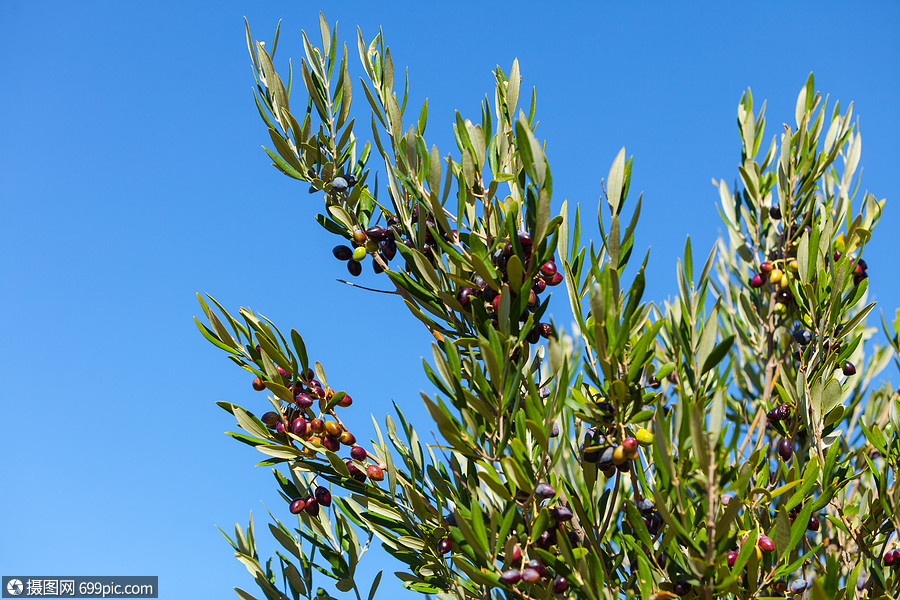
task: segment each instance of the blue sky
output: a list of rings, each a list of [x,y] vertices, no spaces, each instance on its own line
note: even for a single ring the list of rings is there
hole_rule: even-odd
[[[304,186],[275,172],[260,147],[269,140],[252,102],[253,79],[242,30],[246,15],[256,36],[269,41],[279,18],[284,19],[276,64],[301,56],[299,29],[315,32],[320,7],[353,50],[357,24],[370,39],[382,25],[396,65],[409,65],[412,108],[429,98],[429,139],[445,153],[455,152],[450,125],[455,109],[474,119],[492,84],[491,70],[519,58],[526,88],[537,87],[539,138],[546,139],[556,201],[581,202],[588,217],[597,207],[600,181],[621,146],[635,158],[631,190],[644,192],[644,212],[635,245],[652,247],[646,297],[659,301],[675,292],[675,261],[690,233],[697,254],[706,254],[721,230],[711,178],[734,181],[739,153],[735,105],[749,85],[758,103],[767,98],[768,139],[793,118],[796,95],[811,70],[819,89],[844,106],[852,100],[863,136],[862,187],[889,201],[867,255],[871,293],[887,316],[900,304],[896,267],[898,124],[900,8],[894,3],[511,3],[191,2],[33,2],[6,0],[0,4],[0,303],[5,341],[0,348],[4,432],[0,438],[0,513],[6,516],[0,560],[2,575],[158,575],[164,598],[233,597],[232,586],[255,587],[218,532],[254,512],[265,551],[264,506],[286,515],[269,470],[251,468],[262,456],[222,435],[233,422],[213,401],[224,400],[262,409],[246,375],[200,337],[191,319],[200,313],[194,294],[207,291],[228,307],[251,306],[286,328],[300,329],[313,357],[324,363],[330,381],[350,391],[355,401],[348,420],[362,440],[371,435],[370,411],[381,421],[395,400],[427,439],[429,426],[418,392],[429,387],[420,366],[430,340],[394,298],[350,289],[334,281],[347,273],[331,256],[333,241],[312,219],[315,202]],[[385,567],[384,595],[399,588],[385,556],[374,553],[360,580]],[[367,268],[362,281],[384,286]]]

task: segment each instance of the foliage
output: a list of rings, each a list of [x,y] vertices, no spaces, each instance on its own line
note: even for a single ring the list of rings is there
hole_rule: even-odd
[[[374,597],[382,574],[359,588],[355,570],[373,537],[396,558],[405,587],[442,598],[762,598],[794,593],[815,598],[897,597],[897,579],[884,559],[898,525],[898,393],[874,380],[899,349],[900,316],[884,328],[893,348],[869,345],[866,263],[861,258],[885,203],[865,193],[855,213],[852,204],[862,141],[848,109],[827,109],[810,76],[797,99],[795,125],[772,139],[764,156],[764,106],[756,113],[749,89],[737,107],[741,143],[740,186],[715,182],[727,234],[696,271],[689,239],[677,268],[679,297],[660,306],[643,301],[645,255],[638,266],[632,254],[642,200],[629,197],[632,162],[621,149],[610,168],[598,212],[600,242],[583,243],[579,207],[551,214],[552,176],[543,145],[535,135],[535,97],[522,111],[519,65],[495,72],[494,98],[483,103],[479,122],[455,116],[455,153],[444,155],[426,142],[427,102],[413,119],[407,115],[408,78],[401,84],[381,34],[369,42],[356,36],[363,77],[352,85],[347,48],[322,16],[320,48],[303,35],[300,86],[305,105],[290,107],[293,72],[285,83],[272,65],[279,33],[270,49],[246,34],[257,83],[256,104],[273,143],[267,153],[281,173],[304,182],[325,201],[317,222],[344,242],[334,252],[357,275],[364,260],[389,279],[412,314],[435,336],[431,360],[423,365],[435,390],[421,395],[443,442],[426,446],[398,409],[365,451],[338,416],[353,400],[328,382],[322,364],[311,363],[299,332],[284,335],[274,324],[245,308],[237,318],[200,300],[209,325],[196,321],[204,336],[255,377],[254,388],[265,389],[274,409],[261,417],[235,404],[221,403],[243,431],[229,434],[265,454],[286,504],[268,527],[285,552],[260,564],[252,528],[236,527],[233,547],[267,598],[328,597],[313,581],[329,577],[339,591]],[[567,332],[546,320],[555,285],[564,282],[574,330]],[[371,140],[362,145],[350,109],[354,86],[371,108]],[[386,198],[368,164],[374,149],[384,168]],[[338,456],[341,446],[354,447],[349,459]]]

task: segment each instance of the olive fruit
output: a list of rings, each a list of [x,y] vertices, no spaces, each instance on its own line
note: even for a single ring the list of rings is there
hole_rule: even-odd
[[[555,489],[551,485],[547,483],[539,483],[535,488],[535,496],[542,498],[548,498],[553,497],[556,493]]]
[[[290,428],[290,432],[294,434],[299,436],[305,433],[307,424],[306,420],[302,417],[298,417],[291,422]]]
[[[265,383],[263,381],[260,377],[256,377],[252,382],[252,386],[254,390],[258,391],[262,391],[266,389]]]
[[[845,361],[842,367],[842,371],[845,376],[851,376],[856,374],[856,369],[854,365],[849,361]]]
[[[762,552],[768,553],[774,551],[775,545],[773,540],[767,536],[763,535],[758,538],[757,542],[757,546]]]
[[[538,572],[539,576],[542,577],[546,574],[546,568],[543,562],[539,559],[532,559],[527,563],[526,567],[534,570]]]
[[[347,181],[344,177],[338,176],[333,179],[331,183],[333,191],[338,192],[345,192],[349,186]]]
[[[367,452],[363,447],[359,446],[354,446],[351,450],[350,454],[353,459],[361,461],[365,460],[367,456]]]
[[[366,473],[369,479],[376,481],[381,481],[384,479],[384,475],[383,471],[379,466],[375,465],[369,465],[366,470]]]
[[[673,588],[673,592],[678,596],[683,596],[689,593],[691,589],[690,584],[684,581],[679,581],[674,584]]]
[[[361,263],[352,260],[347,262],[347,267],[348,271],[351,275],[355,277],[360,275],[362,271]]]
[[[314,495],[317,502],[322,506],[329,507],[332,499],[331,494],[329,490],[323,486],[318,486],[315,491]]]
[[[734,566],[739,554],[737,551],[729,551],[726,555],[727,565],[728,563],[729,568]]]
[[[452,547],[452,541],[448,538],[441,538],[438,543],[438,550],[440,554],[445,554],[451,551]]]
[[[521,573],[521,581],[528,583],[533,583],[540,579],[540,575],[535,569],[529,568],[524,568]]]
[[[572,519],[573,515],[572,511],[568,507],[560,506],[550,510],[550,516],[558,522],[563,522],[568,521]]]
[[[389,235],[388,230],[381,226],[377,225],[370,227],[366,230],[366,234],[368,238],[376,242],[380,242],[386,240],[390,234]]]
[[[805,346],[809,344],[812,340],[812,334],[808,330],[800,329],[795,331],[792,335],[794,340],[801,346]]]
[[[298,514],[303,511],[306,505],[305,499],[299,498],[295,498],[291,503],[289,509],[292,514]]]
[[[363,246],[359,246],[352,251],[352,259],[357,262],[364,260],[367,254],[367,249]]]
[[[343,261],[347,261],[351,259],[353,253],[352,249],[345,245],[339,245],[334,247],[332,251],[334,256],[339,260]]]
[[[820,528],[820,521],[815,515],[811,515],[807,525],[807,531],[818,531]]]
[[[305,511],[310,515],[314,517],[318,515],[320,510],[319,503],[314,497],[310,497],[306,499]]]
[[[508,569],[501,574],[500,579],[503,583],[509,585],[513,585],[517,583],[521,578],[521,572],[517,569]]]
[[[793,455],[794,445],[792,440],[786,438],[779,441],[777,449],[778,453],[785,462],[789,461]]]

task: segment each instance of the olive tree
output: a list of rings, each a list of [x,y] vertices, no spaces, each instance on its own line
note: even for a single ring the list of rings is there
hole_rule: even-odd
[[[518,63],[495,71],[494,89],[473,121],[458,113],[452,127],[457,147],[445,153],[426,141],[427,106],[407,107],[409,80],[399,78],[381,33],[371,40],[356,34],[361,77],[354,82],[347,46],[321,16],[319,47],[304,34],[299,74],[279,75],[273,63],[279,35],[269,47],[246,33],[256,84],[256,106],[272,140],[267,152],[275,167],[321,199],[315,220],[338,239],[333,253],[354,276],[369,262],[434,339],[424,371],[434,388],[420,394],[441,442],[427,445],[400,411],[375,425],[376,440],[359,441],[340,419],[342,411],[353,410],[351,392],[328,380],[294,328],[287,333],[249,308],[232,315],[219,302],[200,300],[207,322],[196,321],[202,334],[254,377],[247,407],[221,402],[241,431],[228,434],[264,454],[285,504],[270,515],[269,529],[283,550],[262,563],[252,523],[228,539],[267,599],[328,597],[320,582],[330,580],[338,591],[372,599],[381,580],[357,581],[359,558],[374,539],[397,561],[392,569],[408,589],[442,598],[767,598],[793,594],[819,599],[897,597],[900,552],[890,545],[898,526],[898,393],[875,377],[897,355],[900,318],[882,325],[892,347],[879,347],[870,339],[867,266],[862,256],[885,203],[853,187],[862,144],[849,107],[827,107],[810,76],[799,92],[793,124],[766,141],[764,112],[746,91],[736,110],[742,152],[735,186],[715,181],[726,236],[696,263],[689,240],[677,265],[678,297],[660,304],[644,300],[646,252],[634,247],[642,200],[630,193],[632,159],[620,150],[599,190],[599,241],[581,239],[581,209],[563,201],[557,215],[551,208],[553,178],[544,145],[535,134],[536,98],[524,99]],[[354,98],[371,112],[371,123],[356,124],[349,114]]]

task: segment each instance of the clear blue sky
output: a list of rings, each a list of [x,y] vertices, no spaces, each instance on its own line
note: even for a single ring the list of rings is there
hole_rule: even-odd
[[[900,302],[896,273],[898,216],[900,9],[896,3],[588,3],[114,2],[2,1],[0,7],[0,289],[3,431],[0,437],[0,514],[5,516],[0,555],[0,575],[159,575],[163,598],[233,598],[232,587],[256,588],[214,526],[228,529],[254,511],[264,551],[270,549],[263,505],[286,516],[269,470],[251,468],[262,456],[224,436],[233,420],[213,403],[222,399],[262,409],[246,375],[200,337],[191,319],[200,312],[193,294],[208,291],[228,307],[252,306],[286,328],[299,329],[333,381],[356,399],[348,418],[362,440],[371,435],[370,411],[382,419],[395,400],[429,440],[429,426],[418,392],[429,387],[420,367],[429,339],[392,297],[359,292],[334,282],[346,272],[331,256],[333,241],[312,221],[314,203],[304,186],[275,172],[260,147],[269,141],[252,102],[252,77],[243,32],[245,14],[255,34],[269,41],[279,18],[284,18],[277,65],[300,57],[299,29],[316,32],[319,8],[352,46],[357,24],[370,39],[382,25],[396,65],[409,64],[413,108],[429,97],[429,140],[455,153],[450,126],[455,108],[473,119],[492,84],[491,70],[519,58],[526,88],[537,86],[539,137],[547,140],[556,201],[581,202],[590,216],[599,198],[599,180],[622,145],[635,157],[631,190],[644,192],[644,213],[636,246],[652,246],[647,296],[660,301],[675,292],[674,266],[688,233],[704,255],[720,230],[711,178],[736,179],[739,156],[735,105],[748,85],[759,102],[768,98],[768,138],[793,118],[796,94],[812,69],[819,89],[845,105],[853,100],[863,135],[863,188],[888,199],[887,210],[867,254],[872,295],[889,316]],[[360,580],[385,567],[384,597],[399,587],[383,555],[375,555]],[[363,281],[384,286],[367,268]]]

